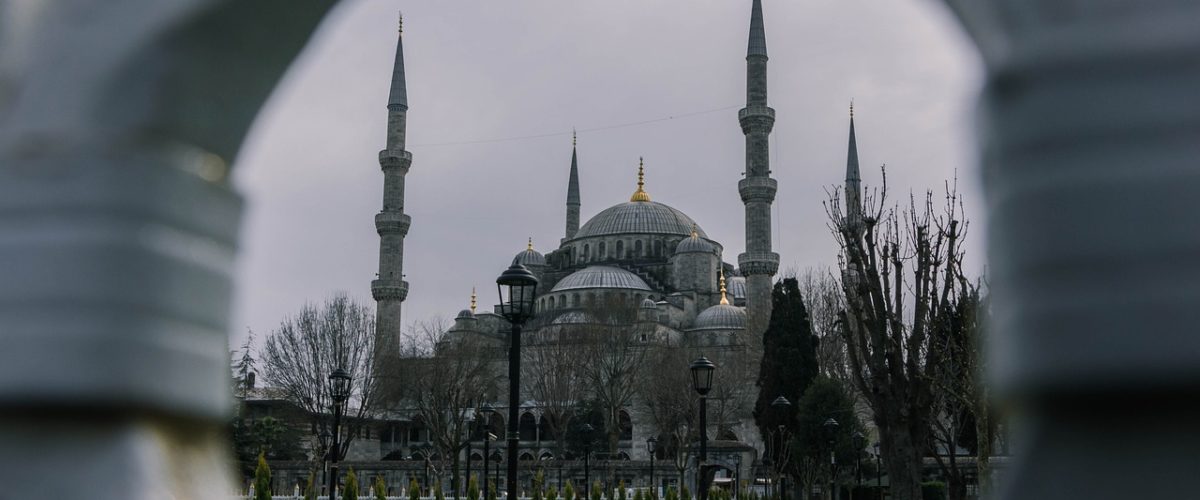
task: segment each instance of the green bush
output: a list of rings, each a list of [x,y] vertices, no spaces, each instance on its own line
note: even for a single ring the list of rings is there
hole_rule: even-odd
[[[544,477],[543,473],[540,469],[532,480],[532,490],[529,495],[534,500],[543,500],[543,489]]]
[[[421,500],[421,490],[419,485],[415,478],[411,478],[410,481],[408,491],[409,500]]]
[[[556,486],[551,486],[546,490],[545,500],[558,500],[558,492]]]
[[[260,452],[254,478],[254,500],[271,500],[271,472],[265,458],[264,453]]]
[[[668,487],[665,493],[665,500],[679,500],[678,495],[673,487]]]
[[[642,491],[641,489],[636,489],[634,495],[633,500],[644,500],[643,496]]]
[[[387,494],[387,488],[382,476],[376,475],[373,484],[373,490],[374,500],[386,500]]]
[[[497,500],[497,493],[496,486],[497,486],[495,482],[489,482],[488,486],[487,495],[487,500]]]
[[[479,497],[480,494],[478,481],[476,476],[473,473],[469,478],[468,482],[467,493],[467,500],[480,500]]]
[[[575,500],[576,494],[572,482],[568,480],[565,485],[563,491],[563,500]]]
[[[680,494],[681,500],[692,500],[691,492],[686,485],[682,485]]]
[[[922,500],[946,500],[947,488],[945,483],[938,481],[921,482]]]
[[[628,500],[626,490],[625,484],[623,480],[620,480],[618,484],[618,489],[617,496],[618,500]]]
[[[359,490],[359,486],[357,478],[353,468],[352,467],[348,469],[346,476],[345,484],[342,490],[342,500],[358,500]]]
[[[591,500],[603,500],[603,492],[601,484],[598,480],[593,482],[591,490]]]

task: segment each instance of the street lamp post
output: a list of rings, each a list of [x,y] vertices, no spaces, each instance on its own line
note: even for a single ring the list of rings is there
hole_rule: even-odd
[[[707,447],[706,396],[712,388],[712,377],[716,366],[705,357],[701,356],[691,364],[690,368],[693,379],[693,387],[700,396],[699,407],[700,451],[698,462],[698,469],[697,486],[698,500],[707,500],[708,481],[707,458]]]
[[[323,428],[319,435],[320,442],[324,444],[325,450],[322,461],[324,482],[323,488],[327,493],[329,482],[329,465],[332,435],[329,430]]]
[[[329,490],[331,498],[336,498],[338,482],[338,462],[340,458],[340,422],[342,414],[342,408],[349,396],[351,380],[349,373],[339,367],[328,376],[329,390],[333,404],[334,417],[330,472],[331,478]]]
[[[492,422],[492,418],[496,410],[490,403],[486,403],[481,407],[481,412],[484,416],[485,428],[483,436],[484,441],[483,474],[482,472],[483,484],[483,488],[482,497],[486,499],[489,492],[490,480],[489,473],[491,432]]]
[[[520,390],[520,365],[521,329],[524,324],[533,314],[534,299],[538,283],[537,277],[521,264],[515,262],[497,278],[497,285],[502,316],[511,324],[509,359],[509,417],[507,433],[507,488],[509,500],[518,500],[518,465]]]
[[[650,458],[650,468],[649,483],[651,492],[654,492],[656,487],[654,482],[655,462],[657,440],[653,435],[647,439],[647,448]],[[652,498],[657,498],[656,496],[652,496]]]
[[[876,441],[873,445],[876,462],[876,486],[879,500],[883,500],[883,491],[881,485],[881,466],[880,443]]]
[[[778,494],[781,500],[787,498],[787,492],[784,482],[784,469],[786,465],[787,453],[787,446],[786,425],[782,423],[778,427],[779,444],[775,452],[776,457],[775,462],[779,484],[778,489]],[[788,422],[788,410],[791,406],[790,401],[786,399],[783,395],[779,395],[770,405],[777,413],[780,417],[781,422]]]
[[[856,483],[856,490],[860,490],[862,486],[861,463],[861,457],[862,449],[865,445],[866,438],[860,431],[856,431],[853,436],[856,461],[855,467]],[[852,500],[854,496],[852,493]]]
[[[584,449],[585,453],[584,460],[584,467],[585,479],[582,492],[582,495],[584,499],[590,498],[590,460],[592,433],[595,430],[593,426],[589,424],[584,424],[581,429],[585,436],[585,444]]]
[[[836,432],[839,425],[837,421],[831,417],[824,422],[823,426],[828,433],[828,439],[830,450],[830,482],[829,480],[830,489],[829,498],[832,500],[835,494],[835,472],[836,458],[834,445]]]

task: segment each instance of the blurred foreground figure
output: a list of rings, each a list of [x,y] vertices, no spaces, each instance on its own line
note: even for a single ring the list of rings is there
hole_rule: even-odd
[[[107,499],[212,499],[231,494],[223,427],[230,406],[226,331],[241,200],[228,186],[229,168],[258,109],[332,2],[320,1],[254,0],[0,0],[0,483],[6,485],[0,498]]]
[[[983,178],[988,204],[990,257],[997,327],[995,361],[997,387],[1021,415],[1020,458],[1002,489],[1005,498],[1027,500],[1162,498],[1195,498],[1200,455],[1200,279],[1200,97],[1200,3],[1193,0],[1089,1],[1010,0],[948,0],[980,47],[989,75],[981,100]]]

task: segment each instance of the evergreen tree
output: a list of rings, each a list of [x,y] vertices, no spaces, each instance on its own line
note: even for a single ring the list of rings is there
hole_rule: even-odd
[[[634,495],[633,500],[643,500],[643,496],[642,491],[641,489],[637,489]]]
[[[575,491],[571,481],[569,479],[564,486],[563,495],[563,500],[575,500]]]
[[[601,484],[598,479],[593,482],[591,489],[591,500],[603,500],[603,492]]]
[[[467,500],[480,500],[480,494],[478,481],[477,476],[473,474],[468,478],[467,496]]]
[[[673,487],[668,487],[665,493],[665,500],[679,500],[676,491]]]
[[[757,382],[759,390],[754,412],[755,421],[762,436],[769,436],[782,424],[794,433],[796,426],[797,403],[820,371],[817,361],[817,339],[812,333],[809,316],[802,297],[797,278],[788,277],[775,284],[772,295],[772,315],[763,337],[763,357]],[[779,396],[783,396],[791,403],[790,407],[774,408],[769,405]],[[775,460],[779,457],[769,457]]]
[[[545,500],[558,500],[558,492],[556,486],[551,486],[546,490]]]
[[[497,489],[496,491],[497,484],[494,482],[489,482],[487,492],[487,500],[497,500]]]
[[[540,469],[532,480],[532,490],[530,495],[533,500],[543,500],[543,492],[544,474]]]
[[[374,500],[386,500],[387,494],[387,488],[382,476],[378,475],[375,478],[373,485],[373,494],[375,498]]]
[[[421,500],[421,491],[420,487],[415,478],[411,478],[410,481],[408,491],[409,500]]]
[[[347,472],[344,485],[342,489],[342,500],[358,500],[359,490],[358,480],[353,468],[351,466]]]
[[[304,500],[317,500],[317,493],[315,483],[315,473],[311,470],[306,483],[304,491]]]
[[[254,500],[271,500],[271,472],[264,454],[260,452],[254,479]]]
[[[625,483],[624,483],[623,479],[618,482],[618,489],[617,496],[618,500],[627,500],[627,496]]]

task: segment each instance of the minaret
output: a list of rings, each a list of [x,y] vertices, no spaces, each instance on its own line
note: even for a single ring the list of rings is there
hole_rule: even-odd
[[[854,112],[853,101],[850,105],[850,114],[849,137],[845,184],[845,226],[854,233],[859,234],[862,230],[861,180],[854,124]]]
[[[579,228],[580,222],[580,210],[581,204],[580,197],[577,158],[576,145],[577,147],[577,137],[573,132],[572,147],[572,154],[567,197],[566,228],[564,241],[574,238]]]
[[[746,251],[738,256],[739,271],[747,278],[748,326],[751,333],[761,335],[765,329],[771,314],[772,277],[778,270],[779,256],[772,249],[771,226],[771,206],[777,190],[777,182],[770,177],[768,140],[774,121],[774,110],[767,106],[767,54],[761,0],[753,0],[747,57],[747,106],[739,111],[739,121],[746,139],[746,155],[745,178],[739,182],[739,193],[745,205],[746,229]]]
[[[407,102],[402,41],[402,20],[398,38],[389,98],[387,107],[388,113],[386,148],[379,153],[379,162],[384,175],[383,209],[375,217],[375,225],[380,238],[379,263],[378,277],[372,283],[372,294],[377,303],[376,338],[377,354],[383,354],[377,361],[386,361],[399,355],[401,320],[401,306],[408,293],[408,283],[403,280],[403,251],[404,239],[410,227],[410,217],[404,214],[404,197],[405,177],[411,164],[412,155],[405,148]]]

